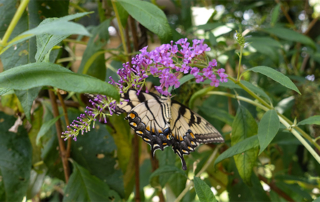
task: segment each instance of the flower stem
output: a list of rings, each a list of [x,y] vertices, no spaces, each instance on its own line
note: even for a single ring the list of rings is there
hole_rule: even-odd
[[[10,23],[10,24],[3,37],[3,38],[0,43],[0,51],[7,45],[7,41],[8,41],[13,31],[22,15],[26,8],[30,0],[23,0],[21,3],[14,16]]]
[[[237,81],[241,82],[240,81],[240,70],[242,57],[243,51],[243,45],[241,45],[240,48],[239,61],[238,68],[237,77]]]
[[[115,1],[113,0],[111,1],[112,5],[112,6],[114,10],[116,17],[119,28],[120,35],[122,43],[123,49],[126,55],[128,54],[127,48],[126,46],[125,39],[123,31],[123,29],[120,19],[119,13],[115,4]]]
[[[296,127],[292,128],[292,126],[290,122],[288,122],[286,116],[284,119],[283,116],[284,115],[278,114],[279,119],[282,124],[298,139],[311,154],[316,160],[320,165],[320,157],[315,151],[304,138],[300,135],[296,129]],[[211,95],[215,94],[216,95],[221,95],[233,98],[244,101],[251,104],[256,106],[266,111],[270,110],[271,108],[266,107],[259,103],[244,97],[228,93],[216,91],[213,91],[206,93]],[[311,142],[314,146],[316,143],[314,145],[314,141],[311,141]]]

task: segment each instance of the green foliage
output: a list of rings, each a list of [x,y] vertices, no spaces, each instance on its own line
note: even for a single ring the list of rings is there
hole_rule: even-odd
[[[90,174],[89,171],[77,164],[76,162],[72,161],[74,171],[72,175],[70,176],[70,180],[66,188],[65,195],[63,201],[102,201],[117,201],[121,200],[118,194],[110,189],[107,184],[106,184],[98,178]]]
[[[279,119],[275,110],[270,110],[264,114],[259,124],[258,129],[258,137],[260,145],[260,149],[259,156],[264,150],[270,143],[273,139],[277,133],[279,129],[280,125]]]
[[[0,85],[4,88],[16,90],[26,90],[32,88],[44,86],[46,85],[56,87],[64,90],[82,93],[86,92],[91,93],[104,94],[117,99],[119,98],[119,95],[115,88],[111,85],[95,78],[87,75],[83,75],[77,74],[67,69],[55,64],[45,62],[41,63],[32,63],[25,65],[13,68],[4,72],[0,73]]]
[[[171,30],[165,15],[161,9],[160,9],[156,6],[150,3],[145,1],[133,0],[129,1],[125,0],[118,0],[118,1],[121,5],[130,15],[144,26],[154,33],[158,35],[161,40],[162,43],[167,43],[170,41],[171,35]]]
[[[244,140],[257,134],[257,130],[258,128],[256,123],[254,119],[248,110],[244,107],[240,105],[238,109],[237,114],[232,125],[232,129],[231,144],[233,146],[238,143]],[[251,180],[250,182],[253,166],[254,168],[256,160],[258,153],[258,148],[254,147],[240,154],[235,155],[234,158],[239,174],[243,180],[246,184],[251,185]]]
[[[265,75],[277,82],[278,82],[282,85],[299,93],[300,94],[301,94],[300,92],[293,82],[287,77],[281,73],[269,67],[263,66],[259,66],[249,69],[251,71],[260,73]]]
[[[25,194],[27,190],[30,176],[32,161],[32,149],[30,141],[28,137],[27,131],[21,127],[19,127],[18,132],[14,133],[8,131],[10,127],[14,124],[15,118],[7,115],[0,111],[0,118],[2,121],[0,124],[0,150],[1,154],[0,163],[0,174],[1,178],[0,185],[0,197],[1,201],[21,201]]]
[[[198,177],[194,177],[194,180],[195,190],[201,202],[215,202],[217,201],[214,196],[209,186],[203,181]]]

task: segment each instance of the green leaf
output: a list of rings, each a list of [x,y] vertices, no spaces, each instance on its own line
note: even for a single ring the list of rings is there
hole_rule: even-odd
[[[269,67],[265,66],[259,66],[248,69],[247,70],[263,74],[284,86],[295,91],[300,94],[301,94],[300,92],[293,82],[286,76],[280,72],[273,69]]]
[[[16,94],[21,104],[23,109],[26,116],[29,121],[31,120],[30,113],[31,108],[34,100],[37,98],[38,94],[41,89],[41,87],[37,87],[33,88],[25,90],[15,90],[15,94]]]
[[[228,149],[218,156],[219,157],[215,160],[214,165],[218,164],[218,163],[227,158],[229,158],[235,155],[240,154],[246,151],[259,146],[259,141],[257,136],[253,136],[245,139],[240,142],[239,142]]]
[[[269,56],[275,61],[279,60],[278,59],[278,56],[277,49],[282,48],[282,44],[279,42],[269,37],[251,37],[247,39],[246,40],[252,48],[253,48],[258,52]],[[251,50],[250,48],[249,50]]]
[[[236,116],[232,125],[232,129],[231,144],[233,146],[240,142],[249,137],[255,136],[257,133],[258,128],[255,120],[252,116],[250,112],[244,107],[240,105],[237,112]],[[251,149],[244,152],[245,153],[235,155],[234,158],[239,174],[243,180],[246,184],[251,185],[251,181],[250,181],[253,168],[255,164],[257,158],[258,152],[258,148],[253,148]]]
[[[194,177],[194,184],[195,190],[199,198],[200,202],[215,202],[217,201],[213,194],[213,193],[208,185],[198,177]]]
[[[0,88],[0,96],[9,94],[13,94],[15,92],[11,89],[5,88]]]
[[[285,40],[299,42],[303,44],[308,45],[314,49],[316,49],[315,43],[308,37],[293,30],[281,27],[271,27],[263,30],[278,37]]]
[[[52,119],[42,124],[40,129],[37,135],[36,140],[36,145],[39,145],[40,143],[41,136],[42,138],[51,128],[55,123],[57,121],[64,115],[62,114],[60,115],[59,116]]]
[[[168,183],[168,185],[174,194],[176,198],[177,197],[178,197],[183,190],[184,190],[186,186],[187,178],[186,179],[185,175],[172,175],[169,180]],[[167,201],[171,201],[169,200],[167,199]]]
[[[275,25],[275,24],[278,20],[279,15],[280,11],[281,3],[277,3],[277,4],[274,8],[271,15],[271,26]]]
[[[90,14],[90,12],[85,12],[83,13],[79,13],[60,18],[56,18],[49,21],[48,19],[48,22],[39,24],[37,27],[24,32],[12,39],[8,44],[5,49],[3,49],[0,53],[1,54],[8,48],[16,44],[26,40],[34,36],[38,35],[47,34],[64,36],[66,35],[68,36],[74,34],[89,36],[90,36],[90,33],[81,25],[73,22],[69,22],[69,19],[70,20],[81,17],[85,15]]]
[[[205,106],[203,107],[199,107],[200,110],[208,116],[214,118],[215,118],[224,122],[230,125],[232,125],[233,121],[234,121],[234,117],[231,115],[226,111],[216,107],[212,107]]]
[[[6,71],[0,73],[0,88],[8,88],[16,90],[26,90],[32,88],[46,85],[56,87],[63,90],[76,92],[81,93],[85,93],[104,94],[119,100],[119,94],[115,87],[112,86],[112,85],[90,76],[77,74],[67,69],[55,64],[43,62],[44,63],[33,63],[13,68]]]
[[[320,115],[316,115],[311,117],[310,117],[304,120],[299,122],[297,125],[301,125],[312,124],[320,125]]]
[[[51,51],[52,48],[58,44],[64,39],[68,37],[70,35],[57,35],[47,34],[43,34],[41,35],[37,35],[36,37],[37,47],[37,51],[35,57],[35,58],[37,62],[42,62],[47,54]],[[56,19],[48,18],[50,19],[45,19],[45,20],[41,22],[39,26],[43,24],[49,23],[55,20]]]
[[[267,195],[265,190],[263,188],[259,178],[254,174],[251,175],[251,178],[252,186],[249,186],[243,182],[240,178],[239,174],[235,171],[234,175],[232,176],[229,175],[229,182],[235,182],[237,183],[228,184],[227,189],[228,194],[229,198],[229,201],[235,202],[238,201],[240,202],[245,201],[261,201],[266,202],[270,201],[270,199]]]
[[[103,49],[107,43],[109,39],[109,33],[108,29],[110,25],[110,19],[108,19],[103,22],[92,30],[92,35],[89,41],[85,51],[82,57],[82,60],[80,66],[78,70],[78,73],[87,74],[98,78],[102,80],[105,80],[106,72],[105,60],[104,53],[105,53]]]
[[[251,46],[252,45],[257,44],[264,46],[269,46],[278,48],[282,48],[282,44],[279,42],[269,37],[251,37],[247,39],[246,38],[246,42],[249,42]]]
[[[242,80],[240,82],[252,91],[257,94],[265,98],[270,102],[268,103],[272,103],[271,99],[270,98],[263,90],[256,86],[246,81]]]
[[[258,137],[260,145],[260,150],[259,155],[262,153],[271,142],[277,133],[279,129],[280,125],[279,119],[276,111],[274,110],[270,110],[265,113],[260,122],[258,128]]]
[[[175,166],[169,165],[165,165],[160,167],[151,174],[149,179],[150,183],[154,177],[156,177],[167,174],[179,174],[185,176],[187,175],[180,169]],[[168,178],[167,180],[169,180]]]
[[[73,172],[71,175],[65,191],[65,195],[64,196],[63,201],[75,201],[79,202],[84,201],[121,201],[120,196],[114,191],[110,189],[108,185],[96,177],[90,174],[89,171],[82,167],[74,161],[72,161],[73,167]]]
[[[161,40],[162,44],[170,41],[171,35],[171,30],[168,22],[166,16],[163,11],[153,4],[145,1],[135,0],[117,0],[122,6],[131,16],[145,27],[151,31],[158,35]]]
[[[77,141],[72,143],[71,148],[72,152],[70,157],[86,169],[93,175],[97,177],[105,183],[112,189],[116,191],[122,197],[124,197],[124,193],[123,176],[121,170],[116,164],[116,159],[114,153],[117,148],[115,144],[114,139],[106,129],[105,125],[101,124],[97,122],[94,129],[93,127],[87,134],[82,136],[78,136]],[[79,111],[72,109],[68,110],[69,120],[75,120],[79,115]]]
[[[168,147],[161,151],[155,152],[156,157],[158,160],[159,164],[159,168],[163,167],[170,166],[178,168],[178,166],[175,166],[176,161],[178,158],[178,157],[173,151],[173,150]],[[157,178],[152,179],[151,186],[154,186],[154,184],[160,184],[160,186],[164,187],[165,185],[173,174],[175,174],[172,172],[167,172],[169,173],[164,173]],[[179,166],[181,166],[180,161],[179,159]]]
[[[14,125],[15,121],[14,117],[7,115],[0,111],[0,118],[2,121],[0,124],[0,151],[1,155],[0,162],[0,174],[1,178],[0,183],[0,201],[22,201],[22,200],[26,193],[28,186],[32,164],[32,149],[30,141],[26,130],[22,127],[19,128],[17,133],[13,133],[8,131],[10,127]]]

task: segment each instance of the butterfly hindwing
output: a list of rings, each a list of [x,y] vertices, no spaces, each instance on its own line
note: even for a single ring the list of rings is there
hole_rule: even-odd
[[[126,118],[129,122],[130,126],[134,129],[136,134],[138,135],[146,142],[151,146],[152,153],[153,155],[155,150],[159,149],[163,150],[164,147],[171,145],[170,131],[169,124],[169,117],[166,116],[166,114],[171,114],[168,112],[166,107],[167,103],[158,96],[154,94],[149,94],[141,92],[138,96],[137,91],[131,89],[126,93],[120,96],[123,99],[122,104],[118,105],[115,112],[118,114],[120,113],[127,112],[128,114]]]
[[[187,155],[191,152],[197,147],[199,143],[205,143],[224,142],[224,141],[221,135],[212,125],[199,115],[193,112],[188,108],[175,101],[172,101],[171,108],[172,117],[171,121],[170,126],[172,132],[173,140],[172,146],[174,151],[180,158],[182,162],[183,169],[186,169],[185,159],[184,161],[183,155]]]

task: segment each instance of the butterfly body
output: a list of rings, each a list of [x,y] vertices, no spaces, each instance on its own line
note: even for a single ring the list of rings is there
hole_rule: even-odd
[[[130,89],[128,92],[121,95],[122,102],[116,108],[115,113],[120,114],[126,112],[127,116],[126,118],[129,122],[129,124],[140,137],[151,146],[152,155],[158,149],[164,150],[163,149],[168,146],[172,146],[173,151],[181,158],[184,171],[186,168],[186,164],[183,155],[188,155],[197,147],[199,143],[210,143],[215,142],[219,143],[224,141],[221,135],[213,126],[200,116],[184,106],[168,97],[163,96],[159,97],[157,94],[141,92],[138,95],[136,90]]]

